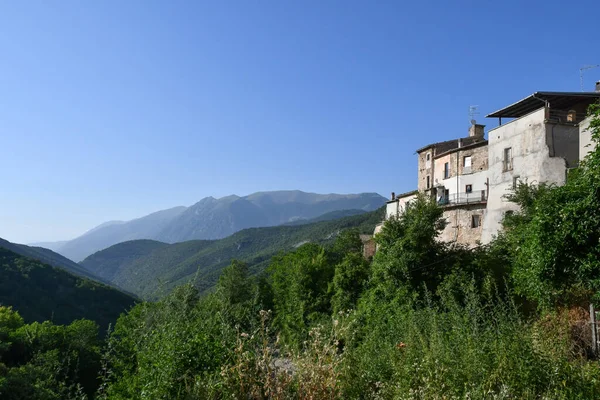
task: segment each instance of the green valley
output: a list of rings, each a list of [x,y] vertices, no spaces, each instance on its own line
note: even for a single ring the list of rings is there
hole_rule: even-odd
[[[375,225],[382,220],[384,209],[375,211],[336,219],[291,226],[283,226],[245,229],[221,240],[202,240],[190,241],[168,245],[160,242],[143,240],[124,242],[95,253],[82,261],[81,265],[91,272],[123,289],[145,298],[156,298],[171,291],[175,287],[192,279],[201,292],[211,289],[215,284],[222,269],[234,259],[241,260],[249,264],[253,273],[262,272],[272,257],[280,252],[289,251],[305,243],[332,243],[341,230],[355,227],[362,233],[372,233]]]

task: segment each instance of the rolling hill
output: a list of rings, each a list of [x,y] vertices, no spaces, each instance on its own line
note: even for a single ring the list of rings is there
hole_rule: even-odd
[[[67,324],[77,319],[86,318],[97,322],[102,330],[106,329],[109,323],[114,323],[120,314],[134,304],[135,298],[108,286],[74,275],[64,270],[21,255],[6,248],[0,246],[0,305],[11,306],[20,313],[27,322],[51,320],[57,324]]]
[[[73,261],[51,250],[40,247],[36,247],[13,243],[0,238],[0,248],[4,248],[22,256],[31,258],[52,266],[64,269],[71,273],[84,277],[96,280],[99,280],[100,278]]]
[[[221,270],[234,259],[242,260],[249,264],[254,272],[258,272],[265,268],[272,257],[282,251],[289,251],[306,242],[326,243],[333,241],[341,230],[356,227],[363,233],[372,233],[375,225],[383,219],[384,212],[382,208],[376,211],[337,219],[292,226],[281,226],[245,229],[221,240],[196,240],[172,244],[156,243],[141,243],[134,241],[119,244],[98,252],[81,263],[86,269],[106,279],[124,289],[145,298],[154,298],[170,290],[176,286],[193,279],[201,292],[210,289],[217,280]],[[151,251],[138,257],[140,247]]]
[[[275,226],[295,221],[303,221],[313,219],[325,214],[342,210],[351,210],[372,211],[382,206],[386,199],[375,193],[349,194],[345,195],[308,193],[297,191],[286,191],[260,192],[242,197],[234,195],[221,198],[206,197],[190,207],[179,207],[154,213],[131,221],[113,221],[94,228],[85,234],[55,248],[51,243],[46,245],[52,246],[61,254],[77,262],[98,251],[121,242],[139,239],[155,240],[167,243],[174,243],[192,240],[208,240],[221,239],[246,228]]]

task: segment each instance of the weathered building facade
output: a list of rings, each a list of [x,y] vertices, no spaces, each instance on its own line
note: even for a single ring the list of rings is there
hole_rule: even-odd
[[[473,124],[470,128],[468,137],[430,144],[417,150],[418,160],[418,176],[417,191],[410,192],[397,196],[393,193],[391,200],[387,202],[386,219],[402,213],[409,202],[416,197],[419,192],[435,199],[438,204],[444,208],[444,214],[447,224],[440,236],[440,240],[465,244],[473,245],[480,240],[487,196],[486,172],[488,167],[487,142],[484,137],[484,125]]]
[[[561,185],[565,183],[568,170],[577,167],[580,161],[591,149],[591,138],[588,129],[590,119],[585,117],[589,105],[600,99],[600,81],[595,92],[537,92],[515,103],[488,115],[489,118],[498,118],[499,126],[488,131],[488,139],[484,139],[484,125],[473,124],[470,128],[468,137],[431,144],[417,150],[418,179],[417,190],[396,197],[392,192],[392,198],[387,204],[386,219],[403,212],[407,204],[420,193],[430,196],[443,208],[447,226],[438,238],[443,241],[461,243],[471,246],[490,242],[499,232],[505,213],[519,209],[517,205],[508,201],[505,196],[521,181],[531,183],[547,183]]]
[[[501,223],[506,213],[518,209],[517,205],[508,201],[505,197],[519,181],[530,183],[545,183],[561,185],[565,183],[568,169],[577,167],[580,159],[580,123],[585,120],[586,112],[589,105],[600,98],[600,92],[581,93],[573,92],[537,92],[520,101],[487,116],[499,119],[500,125],[488,132],[489,167],[488,171],[489,187],[489,197],[487,205],[487,216],[483,224],[482,242],[486,243],[492,240],[501,228]],[[502,118],[513,118],[510,122],[502,124]]]

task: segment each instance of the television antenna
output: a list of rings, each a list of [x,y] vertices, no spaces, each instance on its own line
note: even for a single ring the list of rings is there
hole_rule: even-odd
[[[475,125],[476,123],[475,117],[480,114],[478,110],[479,105],[472,105],[470,106],[469,107],[469,113],[470,121],[472,125]]]
[[[584,76],[584,72],[587,70],[596,68],[600,67],[600,64],[596,64],[598,65],[585,65],[579,69],[580,73],[580,79],[581,91],[584,92],[584,84],[583,80]]]

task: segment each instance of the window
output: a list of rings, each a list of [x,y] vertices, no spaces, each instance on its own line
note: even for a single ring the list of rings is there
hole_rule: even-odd
[[[476,228],[480,226],[481,226],[481,216],[479,215],[472,215],[472,228]]]
[[[444,165],[444,179],[446,179],[450,177],[449,164],[447,161]]]
[[[512,156],[512,148],[505,148],[504,150],[503,169],[505,171],[511,170],[513,169]]]
[[[431,155],[432,154],[428,153],[426,155],[426,160],[429,161],[430,161]]]
[[[471,156],[464,156],[463,159],[463,174],[468,174],[472,172],[471,169]]]
[[[465,190],[466,193],[472,193],[472,185],[470,184],[468,185],[466,185]]]
[[[516,189],[518,185],[519,181],[519,177],[520,178],[518,175],[513,177],[513,189]]]
[[[429,174],[426,178],[426,188],[429,189],[430,187],[430,178]]]
[[[427,168],[431,168],[431,153],[427,153],[426,156],[426,160],[425,167]]]

